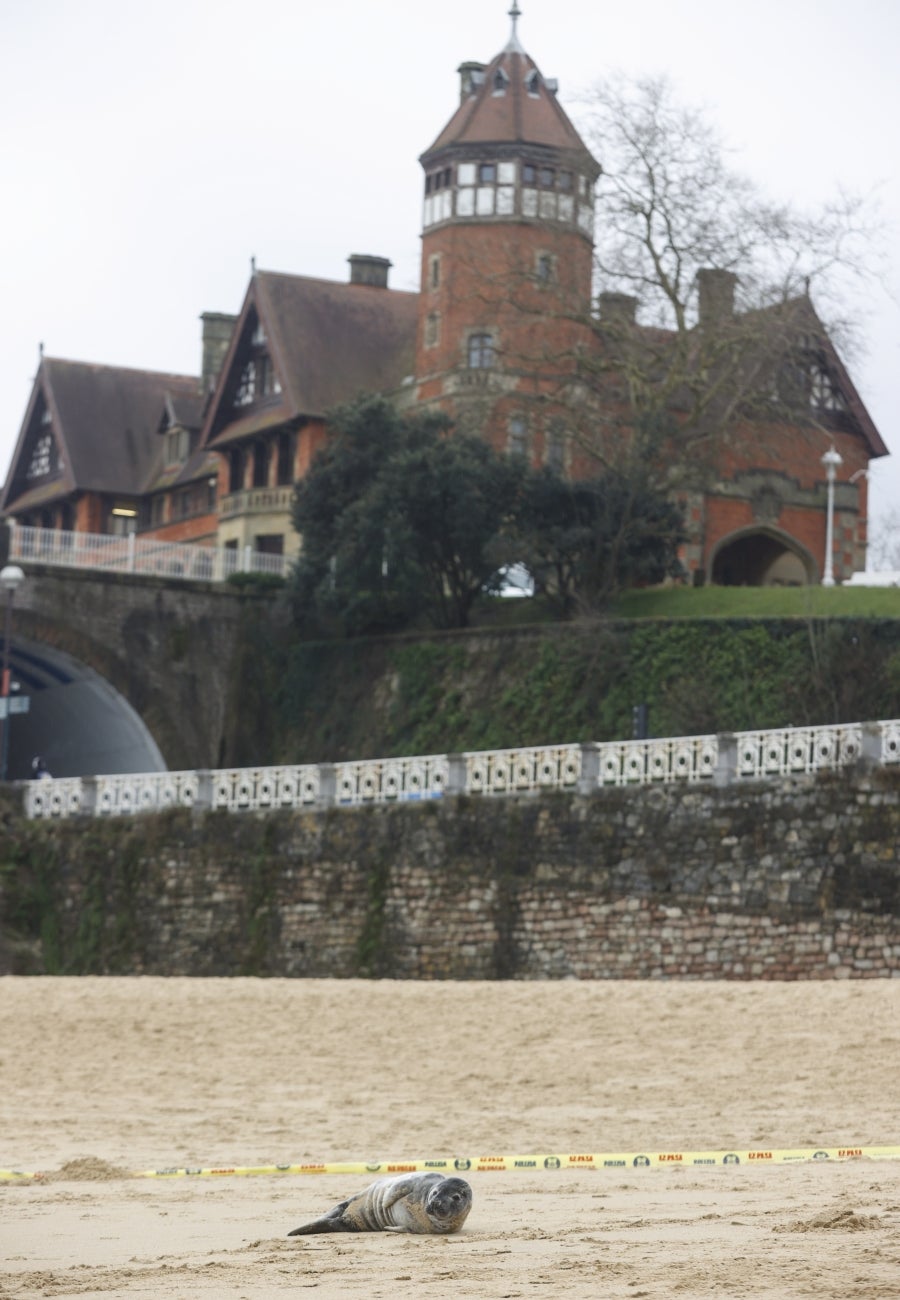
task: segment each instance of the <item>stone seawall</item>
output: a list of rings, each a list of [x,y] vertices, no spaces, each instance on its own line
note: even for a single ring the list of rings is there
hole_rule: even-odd
[[[30,943],[34,968],[62,972],[425,978],[805,978],[900,977],[900,771],[864,770],[727,788],[673,786],[515,799],[454,798],[434,802],[307,813],[227,814],[178,811],[110,820],[80,819],[58,824],[17,823],[2,880],[4,915]]]

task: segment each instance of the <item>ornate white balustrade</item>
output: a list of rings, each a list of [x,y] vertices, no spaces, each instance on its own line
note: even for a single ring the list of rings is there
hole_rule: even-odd
[[[192,770],[160,773],[107,775],[94,778],[95,783],[93,812],[100,814],[118,814],[162,809],[173,806],[193,806],[198,800],[200,775]]]
[[[844,726],[827,726],[748,732],[740,733],[738,737],[737,768],[739,777],[758,778],[808,773],[822,769],[839,767],[861,758],[863,743],[863,731],[860,723]]]
[[[119,815],[172,807],[257,811],[291,808],[347,807],[432,799],[461,794],[486,797],[526,795],[553,789],[588,793],[602,787],[704,782],[717,784],[798,776],[842,767],[859,761],[887,765],[900,763],[900,719],[881,722],[753,731],[731,734],[525,748],[321,764],[48,779],[24,782],[25,812],[32,818],[60,818],[75,815]]]
[[[334,765],[334,802],[341,805],[354,805],[440,798],[448,786],[450,762],[445,754],[419,757],[361,761],[340,762]]]
[[[578,783],[582,769],[582,747],[577,744],[557,747],[512,749],[469,753],[465,755],[465,793],[509,794],[554,788],[574,788]]]
[[[205,774],[210,784],[209,802],[214,809],[253,810],[310,806],[320,802],[322,790],[320,771],[318,765],[300,765],[256,768],[221,769]]]
[[[694,782],[713,779],[716,774],[719,752],[718,737],[714,735],[696,737],[684,737],[654,740],[613,742],[597,745],[599,764],[597,779],[599,785],[653,784],[680,781]]]

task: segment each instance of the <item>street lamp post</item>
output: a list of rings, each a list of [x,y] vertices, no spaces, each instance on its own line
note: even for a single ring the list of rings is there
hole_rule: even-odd
[[[823,586],[830,587],[835,585],[833,569],[833,526],[834,504],[834,483],[837,470],[844,460],[833,446],[821,456],[821,461],[826,470],[827,486],[827,505],[825,559],[822,581]]]
[[[2,662],[2,677],[0,677],[0,781],[6,781],[10,720],[9,714],[10,694],[10,646],[12,623],[12,611],[16,591],[26,576],[18,565],[5,565],[0,572],[0,587],[5,593],[5,605]]]

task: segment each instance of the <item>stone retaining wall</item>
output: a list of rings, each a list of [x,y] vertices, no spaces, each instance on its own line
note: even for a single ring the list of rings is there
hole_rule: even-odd
[[[243,814],[174,812],[108,820],[78,819],[53,825],[22,823],[27,842],[15,871],[3,877],[7,900],[40,937],[45,970],[207,975],[258,974],[329,977],[367,975],[402,978],[801,978],[900,977],[900,772],[891,769],[859,770],[739,787],[684,787],[604,790],[589,796],[555,794],[519,799],[457,798],[427,803],[301,813]]]

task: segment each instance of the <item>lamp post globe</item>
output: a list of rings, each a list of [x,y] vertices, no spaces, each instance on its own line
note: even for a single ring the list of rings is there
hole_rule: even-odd
[[[833,527],[834,505],[834,484],[837,469],[843,464],[843,458],[833,445],[821,456],[821,462],[825,468],[827,484],[827,505],[825,553],[822,585],[830,587],[835,585],[833,569]]]
[[[12,609],[16,591],[25,578],[23,570],[18,565],[6,565],[0,571],[0,587],[5,593],[5,602],[2,665],[2,677],[0,677],[0,781],[6,781],[8,748],[9,720],[8,712],[10,678],[9,665],[12,618]]]

